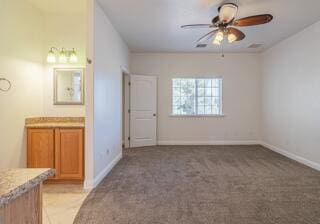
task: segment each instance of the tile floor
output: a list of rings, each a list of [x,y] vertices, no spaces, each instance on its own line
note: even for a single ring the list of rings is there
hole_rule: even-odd
[[[82,185],[70,184],[43,184],[43,224],[72,224],[75,217],[79,209],[89,192],[88,190],[84,190]]]

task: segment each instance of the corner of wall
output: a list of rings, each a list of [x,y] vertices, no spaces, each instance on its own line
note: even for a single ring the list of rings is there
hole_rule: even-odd
[[[261,145],[273,151],[282,155],[298,162],[316,170],[320,171],[320,164],[312,161],[305,158],[292,153],[288,151],[275,146],[270,144],[263,141],[261,141],[260,144]]]
[[[111,171],[118,162],[122,159],[122,152],[121,152],[97,175],[93,178],[95,179],[89,179],[85,180],[84,184],[84,188],[87,189],[92,189],[96,187]]]

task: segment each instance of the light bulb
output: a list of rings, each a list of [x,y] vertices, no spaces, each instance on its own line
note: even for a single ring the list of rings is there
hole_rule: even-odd
[[[228,36],[228,42],[231,43],[235,42],[237,39],[236,35],[232,34],[234,33],[229,33]]]
[[[50,63],[56,63],[56,57],[52,49],[48,52],[47,58],[47,62]]]
[[[222,42],[224,38],[224,34],[223,31],[219,31],[216,35],[215,40],[220,41],[218,42]]]
[[[213,41],[213,44],[216,45],[221,45],[221,42],[215,38]]]
[[[62,63],[67,63],[67,57],[66,53],[64,49],[62,49],[59,55],[59,62]]]
[[[228,23],[232,21],[235,17],[237,15],[238,7],[238,6],[231,3],[227,4],[224,4],[221,8],[219,14],[219,16],[220,20],[224,22],[224,23]]]
[[[74,49],[73,49],[71,53],[70,54],[70,58],[69,59],[70,63],[77,63],[78,62],[78,58],[76,53]]]

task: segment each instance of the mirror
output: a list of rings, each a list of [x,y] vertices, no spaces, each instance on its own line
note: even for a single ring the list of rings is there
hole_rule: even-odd
[[[83,105],[84,103],[84,97],[83,90],[84,84],[83,77],[84,69],[82,68],[55,68],[54,71],[55,84],[54,87],[54,104],[57,105]]]

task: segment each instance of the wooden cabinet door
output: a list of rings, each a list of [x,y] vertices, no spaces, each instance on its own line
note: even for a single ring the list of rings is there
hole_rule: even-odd
[[[54,168],[55,163],[54,146],[54,130],[52,129],[28,129],[27,132],[27,148],[28,146],[27,153],[27,167],[30,168]]]
[[[83,163],[84,158],[83,153],[83,129],[65,129],[59,128],[61,129],[55,129],[55,144],[56,152],[55,150],[56,156],[56,170],[57,178],[63,180],[63,179],[74,180],[83,180],[84,166],[83,167],[84,161]]]

